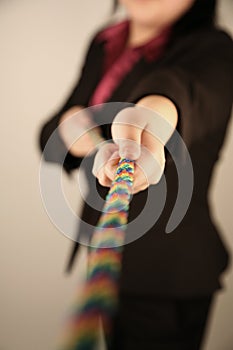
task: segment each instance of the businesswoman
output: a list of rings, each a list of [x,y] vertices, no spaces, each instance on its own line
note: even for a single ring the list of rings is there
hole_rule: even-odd
[[[229,264],[229,255],[221,237],[221,233],[212,216],[208,199],[213,170],[223,144],[231,112],[233,84],[233,47],[231,37],[215,25],[216,0],[120,0],[115,6],[124,6],[128,17],[116,23],[109,23],[94,34],[90,42],[80,76],[69,97],[58,112],[43,125],[40,135],[40,146],[46,161],[61,163],[68,174],[80,166],[82,159],[87,156],[87,177],[90,181],[90,193],[95,190],[92,186],[95,178],[98,194],[104,199],[111,182],[119,156],[127,156],[136,160],[134,195],[130,205],[129,220],[132,221],[139,216],[147,200],[148,188],[153,190],[154,209],[161,193],[160,184],[163,173],[167,184],[167,196],[164,208],[159,218],[144,235],[124,247],[122,272],[120,279],[120,302],[114,325],[114,338],[108,349],[151,349],[168,350],[200,349],[207,319],[214,295],[221,287],[220,276]],[[175,202],[178,185],[176,166],[165,146],[156,136],[156,123],[151,116],[135,113],[131,104],[158,113],[175,130],[179,132],[187,147],[192,161],[194,176],[194,184],[191,202],[182,221],[170,235],[165,234],[165,228]],[[93,138],[86,134],[70,145],[74,130],[81,130],[88,125],[96,126],[96,130],[103,138],[114,140],[95,152]],[[94,226],[97,222],[101,211],[101,203],[98,209],[92,207],[87,200],[82,213],[82,221]],[[84,112],[84,108],[108,102],[123,102],[121,110],[100,109],[91,116]],[[75,242],[66,270],[71,270],[79,245]],[[172,132],[165,141],[176,147]],[[78,236],[86,233],[86,226],[81,224]],[[55,130],[56,136],[45,149],[47,141]],[[152,159],[139,150],[143,148],[149,149]],[[121,143],[120,138],[128,140]],[[142,164],[144,171],[137,165]],[[127,125],[118,124],[125,121]],[[70,118],[76,114],[78,118]]]

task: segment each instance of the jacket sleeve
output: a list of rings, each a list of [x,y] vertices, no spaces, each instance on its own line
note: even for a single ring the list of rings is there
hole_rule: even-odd
[[[176,105],[178,112],[178,118],[177,129],[182,137],[188,149],[196,142],[214,133],[225,129],[229,119],[231,111],[233,92],[233,45],[232,40],[224,31],[217,31],[206,40],[203,38],[204,44],[194,48],[187,58],[183,57],[180,61],[170,65],[166,68],[157,69],[151,74],[143,79],[132,92],[129,101],[135,103],[143,97],[147,95],[154,94],[166,96]],[[172,142],[172,137],[168,142]]]
[[[39,132],[39,146],[42,153],[43,151],[43,157],[46,161],[58,163],[62,165],[68,174],[74,169],[80,166],[82,158],[73,156],[67,149],[60,136],[58,129],[59,121],[63,113],[72,107],[72,106],[79,105],[87,107],[89,98],[92,92],[91,85],[88,78],[88,72],[98,69],[92,66],[95,61],[96,49],[97,45],[95,38],[96,39],[97,32],[91,40],[89,44],[81,71],[78,81],[75,85],[69,96],[63,105],[57,113],[53,116],[48,119],[42,126]]]

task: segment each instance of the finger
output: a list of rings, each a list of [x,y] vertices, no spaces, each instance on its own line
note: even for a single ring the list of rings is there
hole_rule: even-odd
[[[110,187],[112,183],[112,181],[106,174],[104,168],[101,168],[97,174],[97,176],[96,176],[98,180],[98,181],[102,186],[106,187]]]
[[[98,153],[95,158],[92,172],[96,177],[101,185],[106,187],[110,187],[112,182],[112,179],[107,175],[105,167],[111,157],[112,153],[112,150],[115,149],[116,145],[112,145],[115,147],[111,147],[113,146],[108,144],[104,146],[98,152]]]
[[[119,161],[119,152],[117,151],[115,151],[111,156],[105,163],[103,167],[101,167],[97,175],[98,180],[101,185],[103,186],[110,187],[115,177],[116,172]],[[112,151],[112,147],[110,147],[106,153],[106,157],[109,156],[110,153],[108,152]]]
[[[133,160],[137,160],[140,156],[140,152],[141,136],[146,124],[145,120],[141,116],[140,112],[134,107],[130,107],[124,109],[118,113],[114,120],[112,124],[112,133],[113,139],[119,146],[119,156]]]
[[[147,184],[143,184],[137,187],[132,189],[132,194],[135,194],[145,190],[148,188],[148,184],[146,183]]]
[[[135,165],[134,174],[133,189],[132,187],[133,192],[140,190],[141,187],[148,187],[149,185],[149,183],[147,175],[145,169],[143,169],[143,167],[137,163]]]
[[[165,164],[165,162],[164,149],[157,150],[156,154],[152,154],[149,150],[144,147],[142,147],[141,155],[140,157],[137,161],[135,167],[134,181],[133,188],[134,191],[140,188],[145,188],[146,185],[147,187],[152,184],[157,184],[160,180],[164,170]]]
[[[118,165],[120,158],[118,150],[116,151],[115,151],[107,162],[105,166],[105,172],[108,178],[112,180],[112,181],[114,180]]]
[[[97,153],[95,157],[93,166],[92,171],[93,175],[96,176],[100,169],[104,167],[107,162],[111,157],[114,152],[118,149],[118,146],[116,144],[112,143],[104,143],[101,147]]]
[[[164,146],[155,136],[145,130],[144,131],[142,135],[142,140],[143,148],[148,151],[147,157],[146,158],[148,165],[148,166],[144,165],[141,166],[144,166],[146,170],[147,169],[150,164],[152,172],[150,171],[147,173],[150,184],[157,184],[160,179],[164,170],[166,161],[165,157]]]

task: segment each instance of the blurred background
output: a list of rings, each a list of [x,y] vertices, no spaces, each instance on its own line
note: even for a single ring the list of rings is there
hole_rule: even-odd
[[[66,311],[80,282],[85,263],[85,250],[79,257],[72,274],[66,276],[64,269],[73,242],[60,233],[51,222],[44,209],[40,195],[39,178],[40,153],[38,146],[38,133],[42,123],[56,111],[69,93],[79,73],[90,37],[100,26],[108,20],[111,9],[111,1],[75,0],[0,0],[0,68],[1,162],[1,200],[0,289],[0,350],[55,350],[55,340],[60,332]],[[232,254],[233,250],[232,230],[233,226],[232,210],[233,186],[232,180],[233,170],[233,119],[231,123],[216,169],[210,195],[210,199],[216,224],[221,229],[223,238]],[[233,350],[233,267],[231,266],[221,278],[225,288],[217,294],[205,341],[204,350]],[[229,32],[233,33],[233,0],[219,0],[219,23]],[[76,211],[80,206],[80,195],[77,190],[76,177],[68,178],[65,174],[63,180],[66,194],[72,206]],[[59,166],[47,163],[48,170],[59,171]]]

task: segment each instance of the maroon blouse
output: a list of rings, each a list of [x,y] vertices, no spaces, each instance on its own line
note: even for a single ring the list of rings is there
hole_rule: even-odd
[[[129,20],[126,20],[108,27],[102,31],[97,35],[96,40],[105,41],[105,54],[103,72],[102,78],[89,101],[89,106],[104,103],[112,94],[123,78],[133,67],[142,56],[149,62],[155,60],[162,54],[171,34],[171,29],[170,27],[165,30],[158,36],[149,40],[148,42],[142,45],[133,47],[126,47],[129,30]]]

